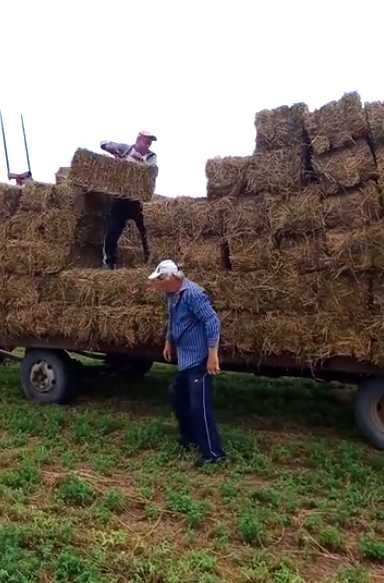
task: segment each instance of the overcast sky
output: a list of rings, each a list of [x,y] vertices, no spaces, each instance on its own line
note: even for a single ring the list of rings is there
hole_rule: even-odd
[[[13,171],[24,171],[19,113],[24,113],[34,179],[52,182],[58,166],[68,165],[76,148],[80,146],[96,150],[102,138],[132,143],[139,129],[149,129],[158,135],[156,146],[160,168],[156,192],[166,195],[205,195],[205,163],[207,158],[219,155],[246,155],[252,152],[255,138],[254,115],[257,110],[304,100],[312,109],[351,90],[358,90],[364,100],[384,99],[383,64],[383,0],[323,0],[189,0],[110,0],[27,0],[1,0],[0,57],[0,107],[5,119]],[[6,181],[5,161],[0,143],[0,180]]]

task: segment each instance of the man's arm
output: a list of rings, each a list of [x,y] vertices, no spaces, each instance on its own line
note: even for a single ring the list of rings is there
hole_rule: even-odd
[[[168,303],[168,316],[166,334],[166,338],[165,345],[163,351],[163,356],[165,361],[167,362],[171,362],[173,357],[174,349],[171,332],[171,321],[170,310],[169,301]]]
[[[193,293],[189,299],[189,305],[192,312],[199,321],[203,322],[206,330],[208,345],[208,353],[209,351],[207,369],[210,374],[217,374],[220,370],[218,352],[220,336],[220,331],[221,327],[219,318],[216,312],[213,308],[205,291],[200,293]]]
[[[122,143],[118,143],[106,140],[105,140],[100,143],[100,148],[115,156],[119,158],[124,158],[128,153],[130,149],[130,145]]]

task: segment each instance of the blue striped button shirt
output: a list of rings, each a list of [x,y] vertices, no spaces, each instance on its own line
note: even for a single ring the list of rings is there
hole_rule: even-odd
[[[220,321],[217,314],[213,308],[205,291],[195,283],[185,278],[178,293],[168,294],[168,320],[167,339],[176,346],[179,370],[185,370],[200,364],[208,357],[208,348],[214,347],[218,344],[220,336]]]

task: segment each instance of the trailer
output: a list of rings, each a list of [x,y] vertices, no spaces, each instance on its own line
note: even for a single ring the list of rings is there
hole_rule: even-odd
[[[10,347],[0,350],[0,356],[3,362],[9,359],[20,363],[20,378],[25,397],[37,403],[53,403],[64,404],[75,397],[76,377],[79,371],[79,362],[76,357],[87,357],[103,363],[110,370],[122,373],[130,380],[139,378],[148,373],[155,362],[164,362],[160,348],[139,346],[133,350],[122,347],[118,349],[100,345],[96,352],[84,342],[73,346],[62,337],[45,343],[29,338],[22,338],[17,341],[25,350],[24,356]],[[384,370],[367,363],[363,363],[352,359],[337,357],[326,360],[313,367],[297,361],[290,356],[261,359],[255,353],[254,358],[242,358],[240,354],[236,357],[223,353],[220,367],[225,371],[242,372],[275,378],[281,377],[308,378],[318,381],[336,381],[359,386],[353,403],[357,427],[362,435],[377,448],[384,449]]]

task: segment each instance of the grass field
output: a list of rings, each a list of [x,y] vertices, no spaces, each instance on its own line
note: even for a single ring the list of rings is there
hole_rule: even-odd
[[[113,377],[95,379],[82,388],[76,401],[68,406],[37,406],[25,400],[20,389],[18,368],[12,365],[0,367],[0,582],[17,583],[40,581],[91,583],[112,582],[195,583],[234,582],[288,583],[314,582],[361,583],[384,581],[384,455],[363,442],[355,432],[351,405],[338,403],[330,396],[329,385],[306,381],[257,379],[253,376],[224,374],[217,380],[215,392],[216,409],[229,462],[202,470],[194,467],[195,454],[182,455],[177,449],[175,424],[167,404],[167,387],[173,368],[157,365],[144,380],[132,383]]]

